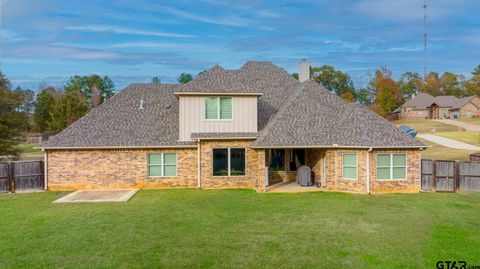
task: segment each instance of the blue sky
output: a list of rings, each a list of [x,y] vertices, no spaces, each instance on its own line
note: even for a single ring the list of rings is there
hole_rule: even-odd
[[[297,71],[298,60],[306,57],[312,65],[327,64],[350,74],[357,86],[365,86],[371,73],[384,63],[397,76],[406,70],[423,73],[423,0],[383,1],[379,0],[337,1],[290,0],[286,1],[233,1],[211,0],[187,1],[120,0],[112,1],[80,0],[0,0],[2,13],[1,46],[0,51],[1,69],[14,84],[37,90],[40,85],[60,86],[71,76],[77,74],[85,75],[94,73],[110,76],[119,90],[132,82],[149,82],[153,76],[159,76],[163,82],[174,82],[179,73],[188,72],[195,74],[217,64],[229,69],[238,68],[247,60],[268,60],[291,72]],[[429,70],[440,72],[447,70],[468,75],[480,62],[480,1],[430,0],[428,15],[429,48],[428,52]]]

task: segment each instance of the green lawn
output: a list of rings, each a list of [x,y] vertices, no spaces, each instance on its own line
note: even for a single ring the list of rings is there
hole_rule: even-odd
[[[460,119],[455,119],[455,120],[471,124],[480,125],[480,118],[458,118]]]
[[[476,151],[465,150],[459,149],[454,149],[437,144],[425,139],[418,138],[416,139],[423,142],[427,144],[432,146],[428,148],[422,152],[422,158],[430,159],[443,160],[469,160],[469,155],[472,153],[476,153]]]
[[[41,151],[41,150],[34,148],[40,146],[37,144],[19,144],[18,147],[22,155],[23,154],[43,154]]]
[[[480,146],[480,133],[478,132],[470,132],[464,131],[466,132],[456,132],[436,133],[436,135],[437,135],[456,140],[464,142],[470,144]]]
[[[50,203],[64,194],[55,192],[30,194],[0,195],[0,267],[25,268],[56,267],[79,268],[180,268],[185,267],[244,268],[434,268],[437,260],[466,260],[471,266],[480,264],[480,193],[424,193],[414,194],[362,195],[338,193],[260,194],[247,190],[145,190],[139,192],[129,203],[80,204],[56,204]]]
[[[459,128],[455,126],[447,124],[432,120],[399,120],[392,123],[396,125],[396,126],[405,125],[407,125],[417,130],[418,133],[432,133],[432,129],[436,132],[458,132]]]

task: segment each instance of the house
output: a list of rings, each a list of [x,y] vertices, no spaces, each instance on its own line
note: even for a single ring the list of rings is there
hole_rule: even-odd
[[[434,97],[426,93],[419,93],[400,107],[393,111],[391,115],[398,115],[398,119],[441,119],[467,117],[468,118],[480,116],[480,98],[476,96],[465,97],[460,99],[454,96],[438,96]]]
[[[301,61],[298,81],[270,62],[248,62],[237,70],[226,70],[217,65],[186,84],[132,84],[55,136],[44,145],[47,183],[50,190],[110,188],[251,188],[263,193],[269,186],[282,182],[295,181],[296,171],[300,165],[306,165],[312,169],[314,182],[326,190],[366,193],[381,192],[418,192],[420,188],[421,149],[427,146],[410,137],[379,116],[363,106],[348,104],[309,78],[309,63]]]

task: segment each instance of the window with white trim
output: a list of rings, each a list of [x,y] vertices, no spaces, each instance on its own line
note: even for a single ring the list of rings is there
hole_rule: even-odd
[[[212,171],[213,176],[245,176],[245,148],[217,148],[213,150],[212,157],[213,173]]]
[[[358,155],[355,153],[344,153],[342,159],[342,167],[343,165],[342,174],[344,179],[351,179],[355,180],[357,179],[358,161]]]
[[[211,120],[228,119],[232,119],[232,97],[205,97],[205,119]]]
[[[177,175],[177,158],[176,153],[152,153],[148,155],[148,176],[152,176],[169,177]]]
[[[406,178],[406,154],[377,154],[377,180],[400,180]]]

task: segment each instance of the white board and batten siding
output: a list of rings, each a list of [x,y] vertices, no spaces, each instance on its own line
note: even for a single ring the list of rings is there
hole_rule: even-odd
[[[257,96],[232,96],[232,120],[217,120],[205,119],[205,96],[179,96],[179,139],[182,141],[186,141],[191,140],[191,133],[219,133],[242,132],[257,132]]]

